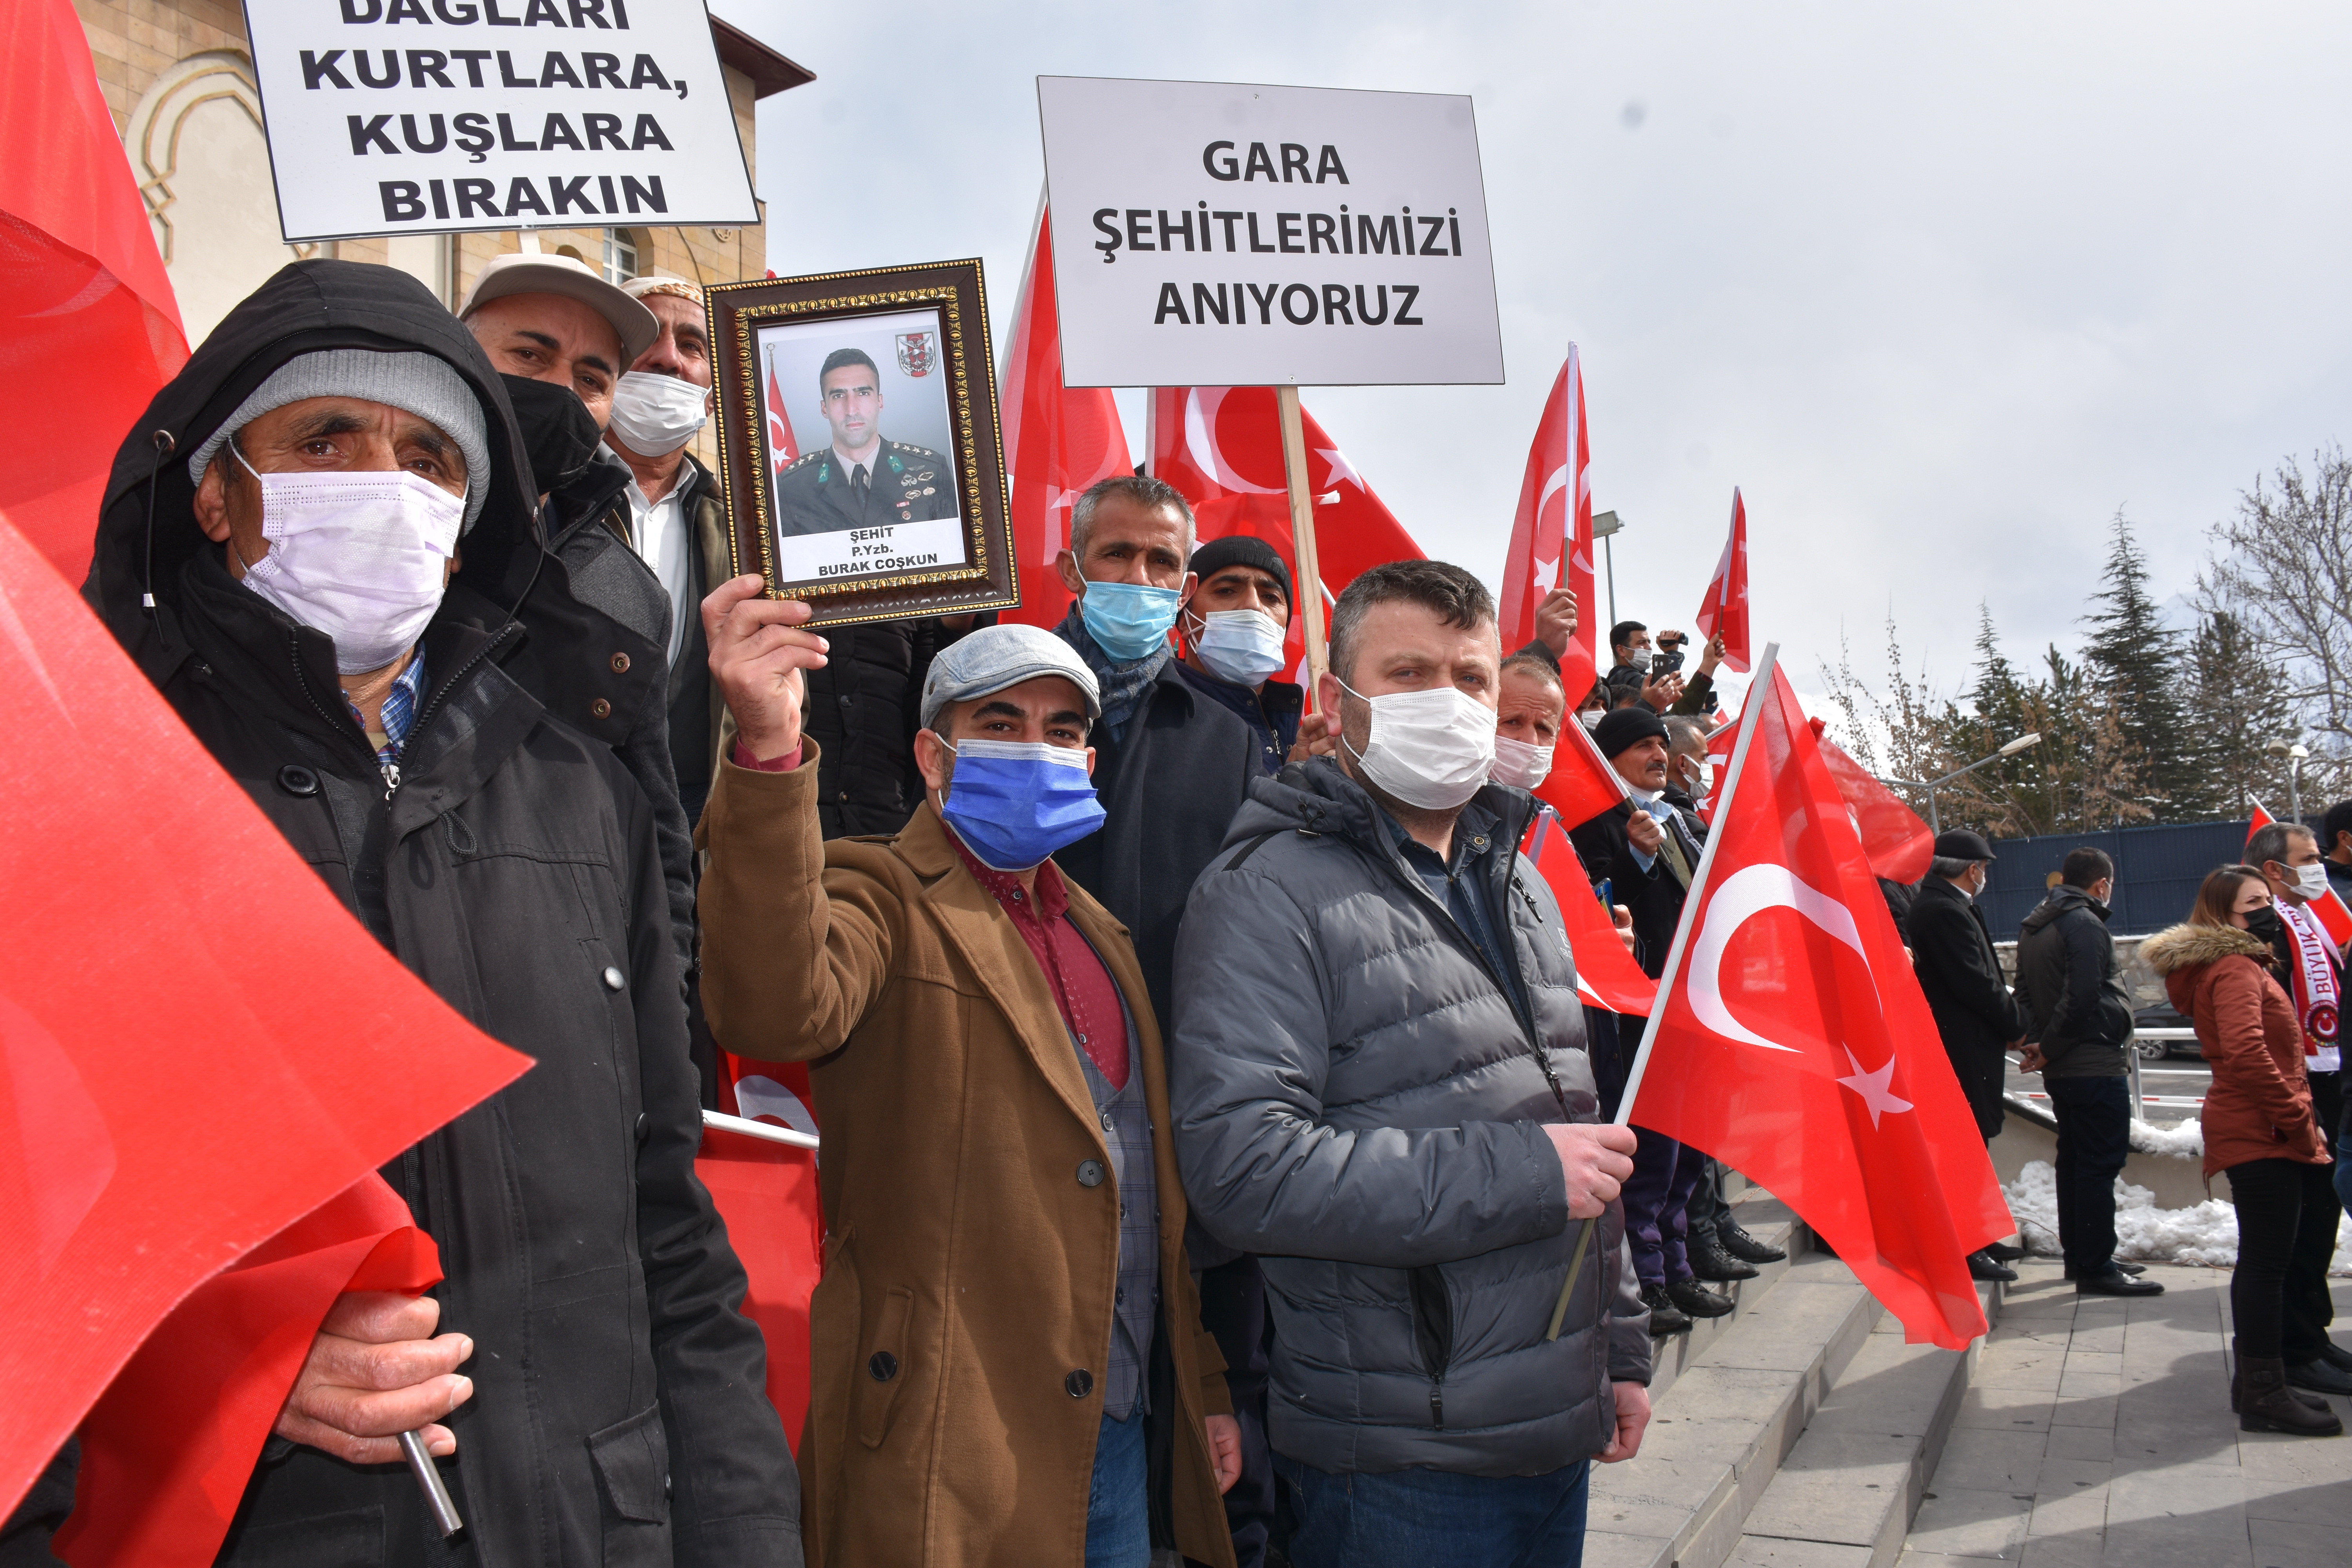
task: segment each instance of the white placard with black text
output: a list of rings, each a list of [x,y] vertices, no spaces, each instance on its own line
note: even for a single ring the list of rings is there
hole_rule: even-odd
[[[1491,384],[1505,378],[1475,116],[1467,96],[1207,83],[1044,77],[1038,79],[1065,379],[1072,386]]]
[[[285,238],[296,241],[407,233],[649,225],[751,226],[760,221],[703,0],[244,0]]]

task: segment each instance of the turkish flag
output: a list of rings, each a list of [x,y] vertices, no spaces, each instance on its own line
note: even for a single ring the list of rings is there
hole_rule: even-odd
[[[1010,512],[1021,605],[1003,616],[1008,621],[1050,627],[1063,619],[1073,598],[1054,568],[1057,556],[1067,546],[1071,509],[1078,496],[1105,478],[1132,472],[1133,463],[1111,388],[1070,389],[1063,384],[1049,214],[1042,204],[1019,298],[1002,377],[1002,439],[1010,487]]]
[[[1549,810],[1539,812],[1521,847],[1543,877],[1560,908],[1574,961],[1578,990],[1587,1005],[1622,1015],[1646,1016],[1654,1004],[1657,984],[1642,972],[1618,936],[1610,910],[1601,903],[1559,816]]]
[[[779,474],[800,456],[795,436],[790,421],[787,404],[777,379],[772,357],[768,373],[767,424],[772,470]]]
[[[1391,561],[1423,558],[1423,552],[1310,412],[1300,408],[1308,490],[1314,500],[1321,604],[1313,604],[1314,586],[1297,583],[1276,393],[1271,387],[1227,388],[1178,387],[1153,389],[1150,403],[1150,473],[1181,492],[1194,508],[1197,537],[1202,542],[1233,534],[1254,534],[1272,546],[1291,572],[1301,599],[1289,627],[1286,647],[1294,679],[1300,679],[1305,658],[1303,616],[1311,608],[1322,615],[1360,572]]]
[[[1934,836],[1926,823],[1841,748],[1825,738],[1825,721],[1814,718],[1808,722],[1824,763],[1835,781],[1875,877],[1904,884],[1915,884],[1927,875],[1933,855]]]
[[[1625,782],[1608,763],[1582,722],[1572,718],[1561,729],[1554,748],[1551,770],[1532,793],[1559,812],[1564,823],[1580,825],[1630,797]]]
[[[14,1415],[0,1431],[0,1514],[15,1503],[150,1333],[173,1311],[206,1313],[191,1291],[527,1069],[530,1061],[473,1029],[371,938],[193,737],[68,584],[16,531],[0,520],[0,784],[12,817],[0,840],[0,1214],[12,1263],[0,1277],[0,1380]],[[167,1498],[108,1500],[106,1510],[189,1500],[192,1512],[147,1516],[142,1539],[218,1540],[220,1489],[251,1468],[267,1421],[152,1429],[136,1462],[89,1455],[91,1475],[173,1477]],[[275,1412],[290,1385],[290,1367],[269,1347],[309,1341],[324,1309],[289,1294],[269,1310],[181,1325],[211,1346],[202,1376],[234,1368],[239,1410]]]
[[[1562,664],[1563,681],[1572,707],[1597,680],[1597,604],[1593,590],[1592,521],[1588,437],[1579,352],[1572,342],[1548,399],[1529,452],[1506,560],[1498,617],[1502,645],[1507,655],[1536,638],[1536,607],[1562,581],[1577,595],[1578,626]]]
[[[2317,921],[2322,929],[2341,952],[2352,940],[2352,912],[2331,886],[2324,896],[2308,903],[2306,907]],[[2247,837],[2249,845],[2255,832],[2275,821],[2260,803],[2255,802]]]
[[[746,1270],[749,1286],[742,1310],[761,1329],[767,1346],[767,1392],[781,1417],[786,1436],[797,1449],[812,1389],[809,1301],[822,1273],[824,1225],[819,1197],[815,1152],[707,1125],[696,1169],[726,1224],[730,1240]],[[719,1053],[719,1109],[727,1114],[783,1126],[813,1135],[817,1133],[806,1065],[746,1061],[721,1049]]]
[[[422,1292],[441,1279],[437,1249],[392,1189],[373,1172],[198,1287],[145,1342],[84,1419],[76,1510],[56,1541],[57,1553],[75,1568],[200,1568],[212,1563],[242,1498],[256,1458],[335,1298],[345,1291]]]
[[[8,87],[0,96],[0,293],[10,326],[0,337],[0,426],[9,433],[9,460],[0,468],[0,510],[68,580],[79,582],[89,568],[101,490],[122,436],[188,357],[188,346],[147,212],[98,83],[88,40],[75,7],[65,0],[10,0],[0,7],[0,58],[8,61]]]
[[[1907,1338],[1959,1350],[1987,1328],[1965,1258],[2014,1228],[1981,1140],[1839,792],[1794,693],[1768,654],[1768,679],[1756,682],[1742,722],[1750,735],[1731,770],[1665,973],[1644,1075],[1626,1097],[1632,1121],[1703,1150],[1761,1184],[1802,1216],[1905,1327]]]
[[[1737,673],[1748,673],[1751,668],[1748,602],[1748,559],[1744,504],[1739,490],[1735,487],[1730,522],[1726,544],[1696,618],[1700,638],[1709,640],[1719,635],[1726,640],[1725,666]]]

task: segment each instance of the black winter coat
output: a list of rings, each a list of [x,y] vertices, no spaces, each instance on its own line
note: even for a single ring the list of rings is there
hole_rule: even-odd
[[[2046,1058],[2045,1077],[2120,1077],[2126,1073],[2123,1049],[2133,1031],[2134,1020],[2107,923],[2109,909],[2080,889],[2060,884],[2022,921],[2018,953],[2017,997],[2028,1023],[2028,1035]]]
[[[826,666],[808,672],[803,729],[818,745],[820,827],[824,838],[856,835],[895,835],[903,828],[923,797],[924,786],[913,762],[912,741],[919,727],[920,688],[937,650],[950,641],[937,619],[891,621],[824,628],[831,647]]]
[[[2007,1047],[2024,1034],[2024,1019],[2003,978],[1982,912],[1975,901],[1945,878],[1929,876],[1912,895],[1907,921],[1916,973],[1954,1070],[1984,1136],[1989,1140],[2001,1131]]]
[[[531,484],[500,384],[469,334],[415,280],[386,268],[315,260],[287,267],[218,326],[127,438],[109,480],[87,597],[197,737],[376,937],[467,1019],[536,1061],[520,1080],[403,1153],[382,1173],[441,1250],[441,1327],[473,1336],[475,1396],[447,1420],[461,1447],[444,1466],[469,1528],[458,1559],[493,1568],[601,1563],[797,1564],[797,1474],[764,1385],[762,1342],[739,1310],[745,1278],[692,1165],[700,1131],[677,957],[650,805],[603,736],[586,737],[559,716],[595,686],[589,672],[631,635],[575,599],[537,529]],[[155,613],[141,610],[142,521],[157,426],[189,451],[270,371],[299,353],[351,346],[433,353],[458,371],[488,412],[490,498],[463,544],[463,567],[423,638],[427,686],[391,788],[339,693],[332,645],[236,583],[194,525],[184,464],[167,463],[154,478]],[[254,1472],[222,1562],[421,1564],[446,1560],[404,1466],[360,1467],[274,1440]]]
[[[1611,882],[1611,902],[1629,908],[1636,938],[1636,961],[1653,980],[1662,973],[1687,893],[1670,868],[1662,849],[1645,871],[1636,858],[1626,828],[1636,805],[1628,800],[1570,829],[1570,837],[1588,875],[1596,882],[1604,878]],[[1696,817],[1677,808],[1670,828],[1694,872],[1703,854],[1705,827]]]
[[[1253,778],[1262,776],[1255,741],[1248,726],[1232,711],[1191,689],[1171,658],[1116,742],[1097,730],[1094,782],[1107,817],[1101,829],[1055,853],[1055,862],[1129,928],[1162,1031],[1172,1025],[1172,974],[1177,932],[1192,884],[1219,849]]]

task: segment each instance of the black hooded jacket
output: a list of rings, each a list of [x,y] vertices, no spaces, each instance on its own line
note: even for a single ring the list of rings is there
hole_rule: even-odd
[[[651,805],[612,752],[626,703],[660,698],[661,652],[576,600],[534,521],[535,488],[499,380],[467,331],[413,279],[387,268],[320,259],[286,267],[220,323],[126,438],[108,483],[86,597],[202,742],[374,935],[462,1016],[536,1061],[517,1083],[400,1155],[383,1173],[441,1249],[441,1328],[472,1335],[474,1396],[449,1418],[460,1452],[443,1465],[468,1527],[452,1556],[432,1541],[415,1483],[401,1465],[362,1468],[274,1439],[255,1468],[223,1563],[798,1564],[797,1475],[765,1385],[761,1336],[739,1310],[746,1279],[692,1163],[699,1142],[698,1098]],[[185,458],[271,371],[301,353],[348,347],[435,353],[472,386],[488,417],[488,503],[461,544],[462,567],[423,638],[427,682],[390,789],[340,694],[332,645],[235,582],[194,521]],[[157,469],[151,431],[170,430],[176,454]],[[151,580],[144,523],[152,471],[154,499]],[[616,676],[625,651],[638,681]]]
[[[2123,1077],[2127,1069],[2122,1050],[2133,1033],[2134,1018],[2107,924],[2110,910],[2081,889],[2060,883],[2022,921],[2017,957],[2016,995],[2028,1025],[2028,1036],[2047,1059],[2044,1077]]]

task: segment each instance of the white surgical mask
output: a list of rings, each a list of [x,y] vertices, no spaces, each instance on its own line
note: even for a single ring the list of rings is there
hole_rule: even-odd
[[[1600,721],[1604,715],[1603,710],[1583,710],[1577,714],[1578,721],[1589,731],[1596,730]]]
[[[1364,697],[1342,682],[1342,688],[1370,705],[1370,731],[1366,750],[1354,753],[1367,779],[1400,801],[1424,810],[1448,810],[1464,805],[1489,777],[1496,755],[1496,712],[1454,687]]]
[[[2326,896],[2329,889],[2329,882],[2324,862],[2300,867],[2289,867],[2282,868],[2292,873],[2298,889],[2307,900],[2316,900]]]
[[[688,444],[707,422],[710,392],[678,377],[663,374],[632,371],[619,377],[612,402],[611,426],[629,450],[647,458],[667,456]]]
[[[1192,637],[1194,649],[1212,673],[1230,682],[1255,687],[1284,668],[1286,630],[1259,610],[1219,610],[1190,617],[1197,630]]]
[[[466,502],[416,474],[405,471],[343,471],[260,474],[230,442],[230,449],[261,486],[267,554],[247,565],[243,584],[302,625],[326,634],[335,641],[338,672],[347,675],[382,669],[413,647],[444,597],[447,567],[461,531]]]
[[[1495,741],[1495,761],[1491,777],[1494,782],[1531,791],[1547,777],[1552,765],[1553,748],[1497,735]]]

